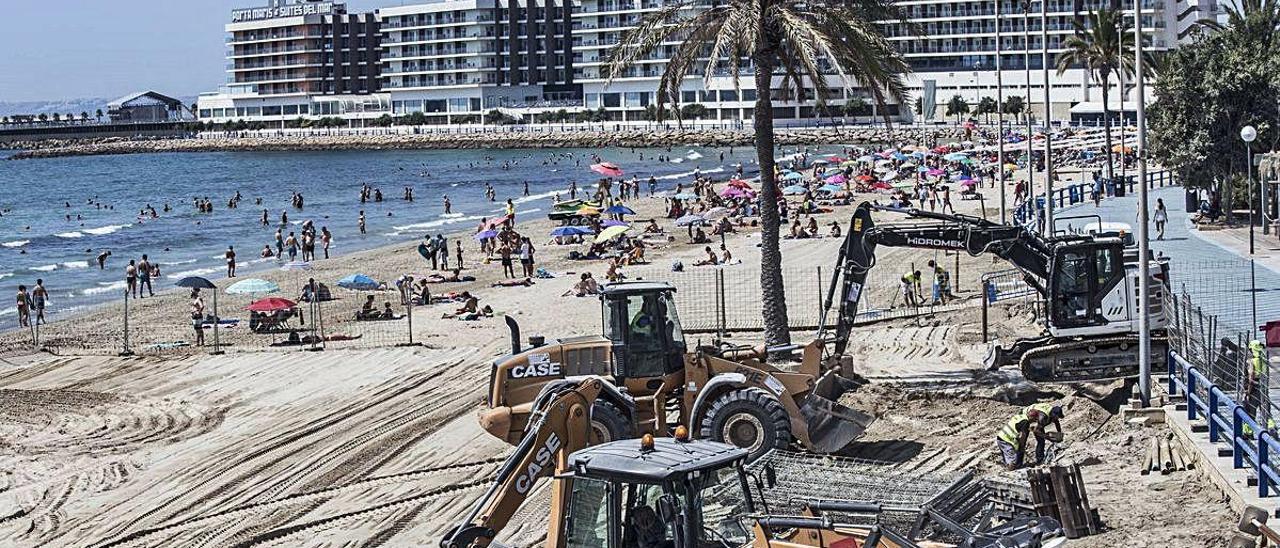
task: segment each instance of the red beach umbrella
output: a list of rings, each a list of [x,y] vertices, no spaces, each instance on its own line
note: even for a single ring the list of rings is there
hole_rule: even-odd
[[[257,312],[273,312],[281,310],[286,310],[296,308],[297,304],[293,301],[287,299],[276,297],[269,297],[251,303],[246,309]]]

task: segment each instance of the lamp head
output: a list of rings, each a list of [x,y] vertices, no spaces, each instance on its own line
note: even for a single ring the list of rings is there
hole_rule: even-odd
[[[1251,143],[1255,140],[1257,136],[1257,131],[1252,125],[1248,125],[1243,127],[1240,131],[1240,135],[1241,139],[1247,143]]]

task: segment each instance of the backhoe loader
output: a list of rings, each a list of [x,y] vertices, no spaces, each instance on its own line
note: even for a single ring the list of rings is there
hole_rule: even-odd
[[[554,476],[545,547],[552,548],[757,548],[823,547],[918,548],[952,545],[919,542],[895,531],[873,526],[848,524],[808,509],[848,510],[854,504],[860,513],[879,511],[877,503],[838,500],[808,506],[804,516],[768,516],[766,486],[773,488],[777,477],[766,464],[762,473],[747,471],[748,450],[713,441],[691,439],[683,425],[677,427],[670,438],[641,437],[592,445],[592,416],[609,399],[600,397],[609,393],[626,399],[599,376],[548,382],[534,401],[527,430],[489,488],[457,525],[450,529],[439,545],[443,548],[502,546],[495,540],[541,479]],[[960,529],[964,547],[1039,548],[1041,539],[1054,535],[1059,528],[1048,518],[1005,529],[1010,535],[973,535]],[[766,506],[764,514],[757,511],[751,491]],[[1019,539],[1017,543],[995,544],[987,541],[994,539]]]
[[[668,437],[677,423],[689,426],[697,438],[724,442],[747,449],[751,459],[795,442],[807,450],[826,453],[838,451],[863,433],[874,417],[836,403],[840,396],[859,384],[840,375],[830,360],[823,361],[823,341],[785,348],[709,346],[690,349],[681,329],[670,284],[655,282],[625,282],[605,285],[602,292],[603,335],[562,339],[522,350],[518,325],[508,316],[512,337],[512,354],[497,359],[492,366],[487,410],[480,415],[483,429],[511,444],[518,443],[527,427],[534,399],[549,382],[586,375],[605,377],[632,401],[628,404],[605,392],[592,417],[592,439],[597,443],[649,434]],[[765,363],[769,354],[803,349],[803,360],[792,370]]]

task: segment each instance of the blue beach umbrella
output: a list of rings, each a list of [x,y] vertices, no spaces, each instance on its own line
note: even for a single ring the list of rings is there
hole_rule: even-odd
[[[551,236],[556,237],[560,237],[584,235],[587,235],[595,233],[590,229],[585,227],[575,226],[562,226],[556,228],[551,231]]]
[[[894,159],[901,161],[905,161],[911,158],[907,155],[900,152],[896,152],[892,155]]]
[[[822,186],[817,189],[820,192],[825,192],[832,193],[839,192],[844,190],[842,186],[834,184],[827,184]]]
[[[266,280],[254,278],[250,278],[239,281],[225,289],[227,294],[261,294],[278,292],[280,288],[277,283]]]
[[[601,226],[605,228],[615,226],[630,226],[629,224],[623,221],[616,220],[610,219],[611,220],[606,220],[601,223]]]
[[[371,290],[379,288],[379,284],[369,276],[357,273],[344,277],[337,282],[337,285],[344,288],[356,290]]]
[[[696,224],[700,224],[704,222],[704,218],[702,216],[695,214],[689,214],[676,219],[675,224],[677,226],[688,226]]]
[[[478,241],[494,238],[498,235],[498,231],[491,229],[476,233],[472,238]]]
[[[624,205],[620,204],[616,204],[611,206],[604,210],[604,213],[608,214],[623,215],[633,215],[636,213],[632,209]]]
[[[801,195],[807,192],[807,188],[802,185],[792,185],[783,188],[782,191],[784,195]]]
[[[952,162],[957,162],[962,161],[968,159],[968,155],[964,153],[958,152],[954,152],[948,154],[944,156],[944,160]]]
[[[696,194],[685,192],[674,194],[674,198],[680,200],[691,200],[697,198]]]
[[[781,178],[784,180],[800,180],[804,179],[805,175],[800,172],[793,171],[786,174]]]

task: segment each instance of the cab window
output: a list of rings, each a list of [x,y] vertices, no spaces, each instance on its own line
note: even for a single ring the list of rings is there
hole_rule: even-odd
[[[660,499],[665,492],[659,484],[635,484],[627,487],[622,506],[624,516],[622,536],[622,548],[660,548],[673,546],[675,541],[675,523],[667,522],[661,519],[658,512]]]
[[[610,542],[609,495],[611,489],[607,482],[585,478],[573,479],[573,485],[565,533],[567,548],[611,548],[615,546]]]

